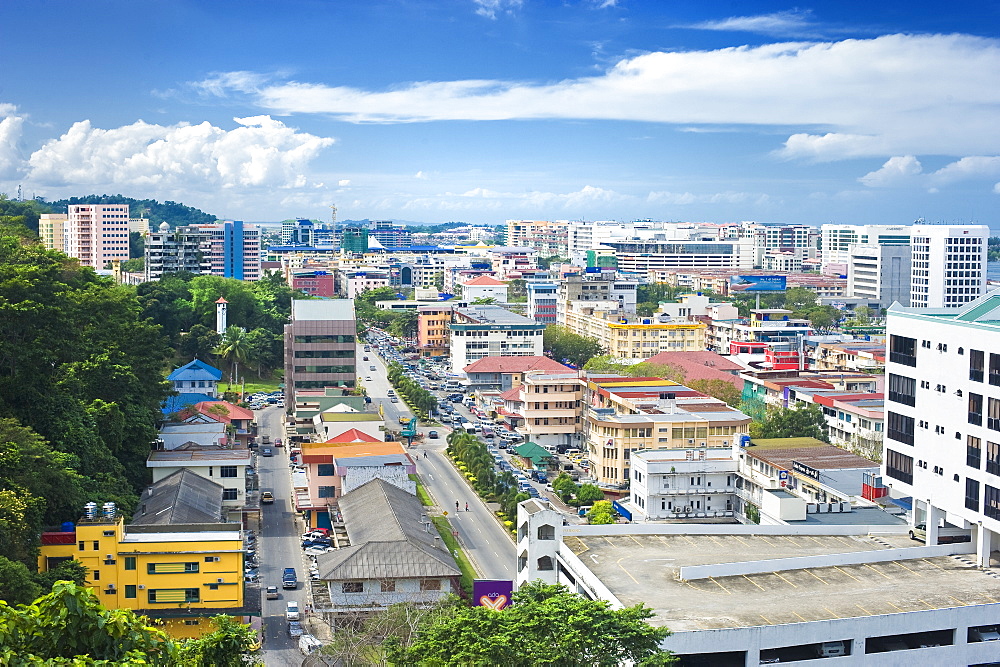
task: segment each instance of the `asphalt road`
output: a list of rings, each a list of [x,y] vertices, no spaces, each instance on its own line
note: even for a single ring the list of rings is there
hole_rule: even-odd
[[[301,611],[307,605],[307,592],[304,586],[309,572],[305,569],[299,538],[299,529],[296,525],[288,461],[287,447],[273,448],[275,457],[258,456],[261,490],[271,490],[275,497],[275,504],[262,506],[262,533],[259,540],[261,544],[259,556],[262,595],[267,585],[276,585],[279,589],[279,599],[273,600],[263,599],[262,606],[264,660],[267,666],[300,666],[303,658],[298,649],[297,641],[288,637],[285,616],[285,605],[288,600],[297,600]],[[281,408],[269,407],[256,413],[260,434],[284,440],[282,424],[284,412]],[[300,583],[296,590],[281,590],[282,571],[286,567],[295,567]]]
[[[446,445],[445,439],[451,428],[447,426],[422,427],[418,430],[425,434],[421,444],[410,450],[417,465],[417,471],[425,488],[442,511],[446,512],[462,546],[481,578],[513,580],[515,576],[516,550],[512,539],[447,458],[444,452]],[[373,401],[382,401],[386,410],[385,414],[387,425],[398,422],[399,415],[413,415],[403,402],[392,404],[388,399],[387,391],[390,387],[385,372],[385,364],[376,353],[364,353],[359,350],[359,354],[370,357],[368,362],[363,362],[365,385]],[[427,439],[426,433],[431,430],[437,430],[441,438],[434,440]],[[373,364],[378,369],[373,372],[367,369]],[[455,511],[455,501],[459,502],[459,512]],[[467,502],[470,510],[464,510]]]

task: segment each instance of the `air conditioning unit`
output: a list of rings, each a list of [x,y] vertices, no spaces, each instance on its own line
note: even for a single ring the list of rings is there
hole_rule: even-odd
[[[115,585],[114,583],[110,583],[108,584],[107,585],[107,589],[112,591],[116,589]]]
[[[146,587],[147,586],[139,584],[141,585],[138,585],[138,589],[142,590],[146,588]]]
[[[221,561],[221,557],[216,556],[214,557],[213,558],[213,562],[217,562]]]
[[[218,578],[217,581],[217,583],[224,583],[224,578]]]

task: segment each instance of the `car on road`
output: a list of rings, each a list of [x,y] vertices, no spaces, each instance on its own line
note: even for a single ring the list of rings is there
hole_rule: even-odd
[[[439,435],[437,431],[436,430],[432,430],[428,432],[428,438],[431,439],[438,439]]]
[[[274,454],[273,450],[269,447],[263,447],[260,451],[262,456],[267,457],[272,457]]]
[[[302,636],[304,634],[304,630],[302,624],[298,621],[290,621],[288,624],[288,635],[293,638],[297,638]]]
[[[393,403],[398,403],[399,401],[399,400],[396,396],[392,396],[391,398],[390,396],[390,402]]]
[[[363,360],[365,361],[369,361],[369,357],[367,356],[363,356]]]
[[[369,368],[370,371],[376,371],[377,369],[378,368],[374,365],[370,365]]]
[[[365,381],[370,382],[372,381],[372,377],[371,376],[367,376],[365,379]]]
[[[286,620],[291,621],[299,621],[301,617],[298,602],[293,600],[286,601]]]
[[[284,568],[282,578],[282,588],[287,589],[297,589],[298,584],[297,575],[295,569],[290,567],[288,568]]]
[[[278,588],[277,586],[266,586],[266,599],[278,599],[279,595]]]
[[[261,497],[261,504],[273,504],[275,500],[272,491],[263,491]]]

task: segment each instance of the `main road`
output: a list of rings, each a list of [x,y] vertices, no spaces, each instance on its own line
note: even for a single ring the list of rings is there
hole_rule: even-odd
[[[418,428],[424,437],[419,445],[410,450],[422,483],[441,511],[446,512],[464,550],[481,578],[513,580],[515,576],[516,549],[511,536],[452,464],[445,454],[446,443],[445,436],[452,430],[446,426]],[[361,359],[366,356],[370,359],[359,363],[367,392],[373,401],[383,403],[387,425],[397,424],[400,416],[412,417],[412,413],[402,401],[393,404],[388,397],[389,384],[386,373],[386,365],[375,351],[366,353],[359,347],[358,354]],[[426,436],[430,430],[436,430],[441,437],[433,441]],[[375,372],[369,369],[375,365]]]

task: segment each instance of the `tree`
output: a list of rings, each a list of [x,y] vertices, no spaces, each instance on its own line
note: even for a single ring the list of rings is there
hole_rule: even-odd
[[[13,605],[22,604],[29,604],[39,596],[41,589],[24,563],[0,556],[0,598],[8,603]]]
[[[606,601],[588,599],[570,592],[563,586],[532,582],[522,586],[512,597],[512,604],[498,611],[482,606],[469,607],[455,606],[450,613],[426,620],[410,647],[392,642],[387,646],[389,661],[395,664],[473,665],[509,665],[514,667],[544,665],[611,667],[627,663],[643,663],[654,659],[660,664],[670,664],[671,657],[659,647],[662,640],[670,634],[669,629],[653,627],[646,622],[654,613],[642,604],[613,611]]]
[[[144,269],[144,258],[140,257],[138,258],[129,259],[121,262],[120,267],[122,272],[131,273],[141,273]]]
[[[628,360],[620,360],[607,355],[600,355],[589,359],[582,368],[597,373],[615,374],[627,377],[657,377],[671,380],[680,384],[684,384],[686,374],[683,368],[672,364],[660,363],[653,363],[646,361],[631,364]]]
[[[177,349],[177,353],[184,358],[198,358],[208,362],[212,362],[214,351],[222,341],[221,335],[213,329],[201,324],[195,324],[185,333],[181,335]]]
[[[262,664],[256,657],[256,647],[258,643],[257,633],[248,625],[241,623],[227,615],[218,615],[212,618],[216,626],[216,630],[200,638],[185,642],[181,647],[179,653],[180,664],[202,667],[237,667]]]
[[[812,326],[816,329],[822,331],[827,331],[834,328],[841,318],[841,314],[839,310],[834,307],[829,305],[825,305],[813,309],[808,312],[808,318]]]
[[[581,484],[576,493],[577,499],[581,505],[592,503],[602,500],[604,500],[604,493],[595,484]]]
[[[544,329],[543,338],[543,345],[548,356],[563,363],[568,363],[581,368],[587,361],[603,352],[602,348],[596,339],[575,334],[565,327],[558,325],[550,325]]]
[[[264,377],[283,365],[283,336],[274,333],[264,328],[259,327],[247,333],[245,337],[246,341],[246,360],[249,366],[257,369],[258,377]]]
[[[245,329],[232,325],[226,328],[226,330],[215,353],[230,363],[230,384],[239,382],[238,373],[238,364],[246,361],[249,351],[249,343]]]
[[[799,314],[807,312],[817,307],[817,293],[813,290],[803,287],[792,287],[785,292],[784,297],[784,307],[799,316]]]
[[[741,401],[742,393],[734,384],[721,379],[713,378],[711,379],[699,379],[690,381],[686,383],[688,387],[695,390],[723,401],[732,407],[738,407]]]
[[[405,309],[394,314],[397,315],[390,324],[388,329],[392,334],[402,338],[413,338],[417,336],[419,323],[418,312],[414,309]]]
[[[103,607],[91,590],[67,581],[60,581],[53,585],[51,592],[38,599],[31,605],[15,609],[0,600],[0,664],[18,666],[44,664],[89,664],[103,660],[119,664],[170,665],[176,663],[177,649],[164,632],[146,624],[146,619],[127,609],[109,610]]]
[[[144,252],[145,240],[141,233],[137,232],[129,232],[129,259],[144,259]]]
[[[603,500],[599,500],[594,503],[588,512],[587,517],[590,524],[598,525],[614,523],[614,510],[611,501]]]
[[[471,302],[471,305],[493,305],[498,303],[496,299],[492,297],[479,297]]]
[[[819,405],[815,404],[793,408],[769,408],[766,414],[762,420],[753,424],[754,436],[761,439],[803,437],[811,437],[828,443],[827,425],[825,417]]]

